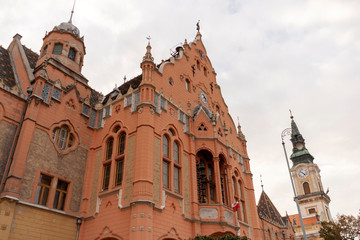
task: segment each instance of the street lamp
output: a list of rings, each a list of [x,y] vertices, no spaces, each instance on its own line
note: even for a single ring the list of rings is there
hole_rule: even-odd
[[[291,182],[293,190],[295,201],[296,203],[299,216],[302,229],[304,238],[304,240],[307,240],[307,238],[305,230],[301,213],[297,196],[296,197],[296,193],[293,180],[291,174],[289,163],[287,155],[285,146],[284,137],[291,134],[291,128],[286,128],[281,134],[283,148],[285,156],[288,169]]]

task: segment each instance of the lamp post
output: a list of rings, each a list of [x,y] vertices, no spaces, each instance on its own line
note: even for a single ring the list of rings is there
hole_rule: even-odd
[[[293,190],[295,201],[296,203],[299,216],[302,229],[304,238],[304,240],[307,240],[307,238],[305,230],[301,213],[298,200],[295,189],[293,180],[291,174],[289,163],[285,146],[284,137],[291,134],[291,128],[286,128],[281,134],[283,148],[285,156],[288,169],[291,182]]]

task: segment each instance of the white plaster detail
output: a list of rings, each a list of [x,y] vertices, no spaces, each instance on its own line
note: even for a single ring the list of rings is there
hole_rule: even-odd
[[[228,211],[224,211],[225,220],[228,222],[233,223],[234,217],[233,218],[233,213],[232,213]]]
[[[215,208],[200,208],[199,214],[200,218],[205,219],[217,219],[219,215],[218,212],[219,211]]]
[[[96,213],[99,213],[99,209],[102,201],[102,199],[98,197],[97,199],[96,208]]]
[[[162,191],[162,204],[160,208],[160,209],[164,209],[165,208],[166,200],[167,196],[165,191],[163,189]]]
[[[122,193],[122,189],[119,189],[119,193],[117,194],[116,194],[118,201],[118,206],[120,209],[123,208],[122,204],[121,203]]]

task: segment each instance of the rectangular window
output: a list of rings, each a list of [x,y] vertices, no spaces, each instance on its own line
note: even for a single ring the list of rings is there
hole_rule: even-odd
[[[118,186],[122,184],[123,174],[123,165],[124,163],[123,158],[121,159],[116,161],[116,167],[115,182],[115,186]]]
[[[52,98],[56,99],[56,100],[60,101],[60,90],[59,90],[55,88],[54,87],[52,94]]]
[[[130,95],[126,97],[125,102],[125,106],[123,107],[128,107],[132,105],[132,95]]]
[[[184,113],[183,112],[179,110],[178,119],[180,122],[185,123],[184,118]]]
[[[166,106],[166,99],[162,97],[161,96],[160,101],[161,109],[166,110],[167,109]]]
[[[110,109],[110,105],[105,108],[105,113],[104,117],[107,117],[111,115],[110,113],[111,113]]]
[[[89,110],[90,110],[89,106],[88,106],[84,104],[82,107],[82,114],[88,117],[89,115]]]
[[[60,55],[62,54],[63,45],[59,43],[55,44],[53,51],[53,54]]]
[[[95,127],[97,112],[95,110],[91,109],[91,113],[89,123],[89,127],[93,128]]]
[[[35,199],[35,203],[38,204],[45,206],[46,206],[51,186],[52,177],[45,175],[41,174],[40,176],[38,185],[36,191]]]
[[[316,211],[315,208],[311,208],[309,209],[308,210],[309,214],[313,214],[317,212]]]
[[[134,107],[135,111],[137,107],[140,103],[140,92],[136,92],[134,95],[134,99],[135,97],[134,102],[135,107],[134,105]]]
[[[174,190],[176,193],[180,193],[180,169],[178,167],[174,167]]]
[[[104,165],[103,174],[103,190],[107,190],[109,186],[110,175],[111,163]]]
[[[169,189],[169,168],[170,164],[166,161],[163,161],[163,187]]]
[[[159,112],[159,94],[155,92],[154,95],[154,104],[156,108],[156,112]]]
[[[58,181],[56,191],[54,199],[53,208],[60,210],[64,210],[64,207],[67,194],[68,184],[69,183],[59,180]]]
[[[97,124],[97,128],[101,128],[102,126],[103,113],[103,109],[99,111]]]
[[[185,118],[185,132],[187,132],[188,134],[189,130],[189,118],[187,115]]]
[[[50,85],[45,83],[41,94],[41,99],[42,97],[43,101],[47,103],[48,101],[49,96],[50,92],[50,87],[51,89]]]

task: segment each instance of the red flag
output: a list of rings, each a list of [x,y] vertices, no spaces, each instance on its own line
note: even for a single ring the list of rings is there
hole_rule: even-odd
[[[237,200],[236,202],[232,204],[233,211],[236,212],[238,208],[239,210],[240,207],[239,203]]]

